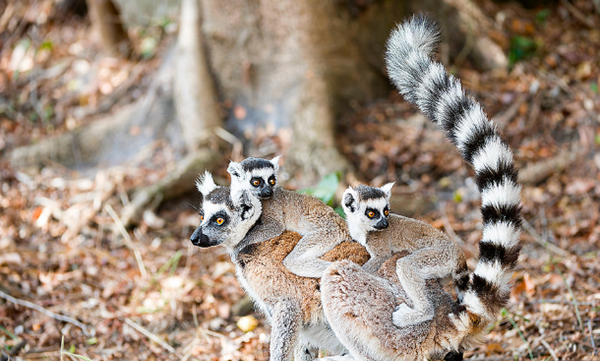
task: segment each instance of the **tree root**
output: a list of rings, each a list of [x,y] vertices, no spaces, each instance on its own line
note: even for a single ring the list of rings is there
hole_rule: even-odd
[[[178,162],[176,169],[169,173],[158,182],[140,189],[136,192],[131,202],[122,209],[121,216],[121,221],[127,227],[139,223],[142,213],[150,205],[155,208],[162,202],[168,200],[178,197],[190,191],[194,188],[195,181],[200,173],[207,169],[215,169],[220,163],[222,156],[216,151],[208,149],[201,149],[197,151],[189,154],[185,158]]]

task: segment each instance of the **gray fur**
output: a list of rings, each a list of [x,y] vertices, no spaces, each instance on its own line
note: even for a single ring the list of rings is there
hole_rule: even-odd
[[[235,199],[236,195],[242,191],[245,190],[262,200],[270,198],[274,188],[277,184],[277,174],[279,167],[278,163],[281,156],[276,156],[271,160],[249,157],[239,163],[231,161],[227,170],[231,177],[231,193]],[[255,180],[259,184],[254,184]]]
[[[353,199],[350,205],[347,201],[343,205],[351,235],[365,246],[371,258],[362,268],[373,274],[394,253],[405,251],[411,252],[411,254],[399,260],[396,268],[400,284],[407,294],[407,303],[400,305],[393,315],[394,324],[400,327],[417,324],[431,319],[434,314],[434,308],[425,295],[425,280],[430,279],[441,279],[451,275],[461,274],[467,269],[465,256],[460,247],[441,232],[423,222],[389,213],[389,202],[392,184],[379,188],[361,185],[355,188],[348,188],[344,194],[342,199]],[[460,298],[464,289],[460,288],[457,282],[457,290]],[[368,218],[369,211],[377,216],[372,218]],[[455,280],[461,280],[454,275]],[[385,224],[383,228],[377,226]]]
[[[496,319],[500,311],[506,304],[510,294],[510,280],[520,253],[520,188],[510,147],[502,139],[495,124],[489,120],[475,99],[466,95],[457,79],[446,73],[442,65],[430,59],[439,44],[440,35],[436,24],[425,17],[417,16],[398,26],[392,33],[388,41],[386,59],[388,74],[406,100],[416,105],[435,123],[460,150],[465,160],[474,166],[477,184],[482,196],[483,237],[480,242],[480,257],[476,268],[467,283],[466,291],[461,299],[454,301],[435,280],[428,280],[417,290],[420,294],[411,293],[410,287],[397,287],[396,281],[404,286],[402,279],[413,268],[424,267],[419,263],[408,265],[402,258],[393,263],[386,261],[376,275],[348,262],[337,262],[327,269],[322,279],[321,287],[325,313],[336,334],[356,360],[442,360],[449,352],[453,357],[483,342],[488,324]],[[427,300],[433,307],[433,318],[419,323],[397,327],[392,315],[396,309],[413,307],[414,298]],[[438,251],[423,257],[427,266],[419,272],[425,274],[438,272],[428,259],[439,256]],[[364,241],[371,244],[371,236],[381,232],[371,232]],[[394,217],[400,223],[404,219],[390,216],[390,228]],[[344,198],[343,204],[353,205],[350,199]],[[406,239],[419,239],[406,234]]]
[[[243,288],[253,299],[272,325],[270,352],[272,361],[291,361],[295,353],[298,360],[307,361],[315,357],[318,346],[335,353],[347,352],[345,347],[339,342],[322,314],[322,309],[311,310],[303,309],[302,297],[265,297],[265,288],[269,288],[266,293],[288,294],[297,295],[297,288],[286,286],[280,289],[272,289],[276,285],[270,284],[258,284],[250,282],[247,277],[248,268],[240,260],[240,252],[250,246],[280,235],[284,231],[280,228],[281,222],[277,217],[283,212],[281,202],[300,194],[281,190],[270,200],[264,201],[267,205],[272,202],[277,205],[268,208],[275,211],[275,220],[270,219],[268,212],[261,217],[262,202],[244,190],[234,200],[227,196],[228,188],[211,185],[212,191],[206,195],[201,211],[204,219],[191,238],[194,244],[203,248],[220,245],[225,246],[236,266],[236,274]],[[229,220],[221,225],[214,223],[214,216],[226,215]],[[303,279],[288,273],[286,284],[293,284]],[[311,200],[305,200],[296,205],[300,207],[307,204],[310,209]],[[308,312],[312,312],[307,320],[302,318]],[[198,189],[206,189],[200,181]],[[274,272],[262,268],[259,272]],[[212,177],[204,177],[212,182]]]

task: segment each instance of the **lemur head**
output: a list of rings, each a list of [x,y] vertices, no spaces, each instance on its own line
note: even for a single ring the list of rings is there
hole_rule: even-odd
[[[190,238],[193,244],[202,248],[222,245],[230,252],[244,238],[246,234],[257,221],[262,213],[262,206],[259,199],[250,195],[245,189],[239,193],[234,203],[229,187],[220,187],[215,184],[210,173],[206,172],[203,178],[196,182],[197,188],[203,196],[203,201],[200,213],[201,222]]]
[[[242,190],[247,190],[260,199],[268,199],[273,193],[273,189],[277,183],[277,172],[279,168],[278,164],[280,156],[276,156],[270,161],[265,159],[250,157],[239,163],[231,161],[227,170],[231,175],[231,194],[235,196]]]
[[[381,230],[388,227],[389,205],[389,200],[391,196],[391,189],[395,183],[389,183],[380,188],[361,185],[354,188],[350,187],[345,191],[342,197],[342,206],[345,213],[351,236],[355,240],[366,246],[366,236],[368,232]]]

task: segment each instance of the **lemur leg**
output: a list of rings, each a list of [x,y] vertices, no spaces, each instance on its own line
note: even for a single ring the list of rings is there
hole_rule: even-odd
[[[293,360],[294,352],[298,345],[299,332],[302,324],[301,308],[298,301],[290,299],[277,300],[279,301],[273,307],[271,311],[271,332],[270,355],[270,361],[289,361]]]
[[[426,279],[442,278],[451,274],[455,263],[450,260],[445,251],[438,248],[426,248],[414,252],[408,256],[398,259],[396,266],[396,271],[401,285],[407,295],[412,307],[406,304],[401,304],[392,315],[394,324],[399,327],[403,327],[418,324],[433,318],[434,314],[434,308],[426,294]]]
[[[413,348],[423,339],[413,334],[401,335],[399,331],[392,323],[390,315],[394,309],[396,302],[392,289],[393,285],[382,278],[367,272],[358,265],[349,261],[340,261],[332,264],[326,271],[321,280],[321,287],[323,307],[326,316],[337,337],[348,350],[353,360],[368,361],[374,360],[397,359],[398,345],[404,345],[408,348]],[[342,358],[326,358],[327,360],[346,360]]]
[[[362,267],[366,272],[373,273],[377,272],[386,259],[387,258],[375,256],[371,256],[371,257]]]
[[[320,278],[323,274],[325,270],[332,263],[318,259],[342,241],[341,237],[336,237],[329,233],[320,231],[305,234],[295,247],[286,257],[283,261],[284,266],[293,273],[301,277]]]
[[[282,221],[269,217],[263,214],[260,219],[261,224],[258,230],[254,229],[248,232],[244,240],[248,244],[252,244],[265,241],[279,236],[285,231],[285,225]]]
[[[294,361],[312,361],[318,358],[318,348],[305,344],[299,344],[296,348],[294,354]]]

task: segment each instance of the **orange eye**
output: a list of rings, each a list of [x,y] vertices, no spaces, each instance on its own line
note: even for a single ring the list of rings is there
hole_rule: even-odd
[[[260,180],[256,179],[258,180],[255,180],[251,183],[255,186],[261,185],[260,184]]]
[[[387,210],[384,210],[384,215],[387,216],[389,215],[389,210],[385,209]]]
[[[220,217],[216,219],[216,222],[218,225],[222,225],[224,222],[224,218]]]
[[[202,215],[200,215],[201,222],[202,221],[204,220],[204,216]]]
[[[375,212],[373,211],[368,211],[367,215],[369,218],[373,218],[375,216]]]
[[[275,185],[276,184],[276,180],[274,179],[272,179],[268,182],[272,185]]]

